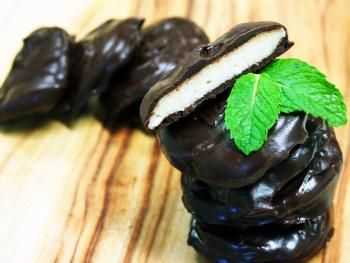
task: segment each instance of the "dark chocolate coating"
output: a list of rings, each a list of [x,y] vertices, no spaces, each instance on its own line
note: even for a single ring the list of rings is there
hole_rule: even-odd
[[[56,27],[50,28],[41,28],[31,33],[28,37],[24,39],[24,45],[20,51],[16,56],[11,69],[0,91],[0,121],[16,118],[35,113],[44,113],[50,111],[59,101],[67,90],[68,82],[68,74],[70,65],[69,60],[69,56],[72,40],[64,30]]]
[[[88,34],[76,44],[72,58],[73,69],[72,70],[71,88],[57,112],[65,113],[69,112],[76,113],[80,111],[90,97],[99,94],[105,90],[109,84],[112,75],[129,61],[134,51],[139,44],[141,39],[141,27],[143,23],[143,19],[135,18],[131,18],[123,20],[108,20]]]
[[[198,223],[194,220],[191,227],[188,243],[195,248],[198,252],[202,253],[214,262],[225,263],[249,262],[272,263],[280,262],[289,263],[299,263],[304,262],[315,254],[326,244],[333,234],[333,229],[331,225],[331,217],[329,212],[312,220],[308,220],[302,223],[293,225],[277,224],[270,224],[257,227],[252,227],[244,230],[237,228],[225,226],[218,226]]]
[[[169,18],[160,21],[150,26],[143,30],[141,44],[136,50],[131,60],[126,67],[116,73],[109,88],[102,94],[101,99],[102,104],[107,110],[108,115],[116,116],[123,110],[132,106],[137,105],[137,115],[139,111],[139,105],[143,97],[152,85],[153,85],[163,76],[170,72],[183,57],[190,51],[200,44],[204,44],[209,42],[208,38],[202,29],[190,20],[183,18]]]
[[[327,242],[333,232],[328,212],[331,206],[337,180],[339,176],[342,162],[342,155],[333,130],[324,121],[303,113],[297,113],[280,116],[275,126],[270,130],[268,138],[262,149],[247,156],[238,150],[225,127],[223,115],[225,102],[229,94],[225,93],[197,109],[194,113],[167,127],[157,130],[162,149],[169,161],[182,172],[183,203],[196,220],[192,227],[189,238],[189,244],[215,262],[303,262],[318,252]]]
[[[163,152],[172,165],[184,173],[192,176],[196,179],[206,182],[210,184],[227,188],[237,188],[253,184],[263,176],[265,172],[288,157],[290,152],[296,145],[304,143],[307,139],[308,135],[306,128],[307,121],[310,117],[303,114],[285,115],[281,115],[275,126],[271,129],[267,140],[262,149],[247,156],[238,150],[225,127],[223,110],[224,102],[227,99],[224,95],[204,105],[193,114],[163,129],[159,129],[157,134],[159,138]]]
[[[141,103],[140,112],[141,119],[145,127],[148,128],[149,119],[154,108],[158,101],[165,95],[171,91],[175,90],[177,86],[193,76],[206,66],[212,63],[221,57],[235,49],[262,32],[266,32],[285,27],[277,22],[251,22],[237,25],[224,35],[208,45],[200,45],[187,55],[184,59],[180,61],[176,68],[169,74],[156,83],[146,94]],[[238,76],[223,83],[209,94],[201,98],[188,108],[183,111],[168,116],[157,128],[166,126],[191,113],[200,105],[207,100],[215,97],[224,91],[232,87],[235,80]],[[288,40],[287,34],[280,42],[272,55],[264,59],[259,63],[254,65],[241,73],[241,75],[250,72],[255,72],[267,65],[275,58],[288,50],[294,44]]]
[[[236,189],[231,189],[209,186],[186,175],[182,175],[183,200],[186,207],[199,221],[211,224],[224,224],[242,228],[258,225],[268,224],[277,221],[292,224],[314,218],[325,213],[331,205],[337,180],[339,176],[342,162],[341,152],[332,130],[328,129],[326,133],[318,129],[306,143],[295,148],[287,159],[268,171],[259,181],[252,185]],[[318,150],[318,146],[314,147],[315,144],[323,144],[322,149]]]
[[[306,125],[309,137],[305,143],[296,146],[291,152],[288,158],[266,172],[255,184],[235,189],[224,188],[206,184],[187,175],[182,175],[183,200],[186,207],[198,220],[212,224],[230,224],[241,227],[270,223],[275,221],[294,222],[296,218],[312,218],[324,214],[331,204],[336,183],[340,172],[342,161],[342,155],[332,129],[323,121],[310,117]]]

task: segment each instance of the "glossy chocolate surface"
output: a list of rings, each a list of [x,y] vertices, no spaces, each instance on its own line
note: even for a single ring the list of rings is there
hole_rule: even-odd
[[[200,221],[212,224],[231,224],[237,227],[244,227],[265,224],[277,221],[282,221],[286,223],[293,223],[302,221],[308,218],[313,218],[325,213],[331,205],[336,184],[341,169],[342,157],[339,146],[335,138],[333,130],[328,127],[325,122],[318,119],[310,118],[307,127],[309,138],[304,144],[298,145],[292,150],[288,158],[266,172],[264,176],[255,183],[246,187],[231,189],[208,185],[188,175],[182,175],[183,199],[186,208]]]
[[[244,230],[232,227],[225,227],[205,224],[201,224],[195,221],[192,224],[188,241],[198,252],[202,253],[215,262],[223,263],[252,262],[264,262],[272,263],[277,262],[292,263],[299,263],[304,262],[320,250],[328,241],[332,235],[333,231],[331,224],[331,220],[330,213],[328,212],[323,215],[300,224],[291,225],[277,224],[272,224],[256,227],[252,227]]]
[[[10,71],[0,91],[0,121],[16,118],[35,113],[44,113],[50,111],[59,101],[67,90],[68,86],[68,74],[70,66],[69,55],[72,44],[72,40],[65,31],[56,27],[51,28],[42,28],[35,31],[26,38],[25,37],[23,47],[17,55]]]
[[[230,138],[224,123],[224,106],[228,94],[223,94],[199,108],[192,114],[165,128],[157,130],[162,149],[169,161],[182,172],[183,203],[196,221],[192,226],[189,237],[189,244],[215,262],[303,262],[319,251],[327,242],[331,236],[332,230],[329,213],[337,180],[339,176],[342,163],[342,155],[333,130],[322,120],[303,113],[281,115],[275,126],[271,129],[267,140],[262,149],[247,156],[241,153]]]
[[[207,45],[200,45],[187,55],[177,66],[173,71],[154,85],[145,96],[142,101],[140,109],[141,120],[147,129],[149,119],[156,104],[163,96],[174,90],[182,83],[186,80],[192,77],[207,65],[212,63],[226,54],[240,46],[255,36],[261,33],[277,29],[284,28],[281,24],[274,22],[252,22],[237,25],[217,40]],[[170,115],[161,123],[159,127],[164,127],[193,112],[200,105],[207,100],[215,97],[227,89],[232,87],[235,80],[238,76],[223,83],[209,94],[201,98],[193,105],[183,111]],[[294,44],[288,40],[287,34],[280,42],[273,53],[269,56],[241,73],[241,75],[250,72],[255,72],[262,68],[291,47]]]
[[[288,159],[266,173],[259,181],[252,185],[236,189],[221,188],[207,185],[194,179],[190,176],[183,175],[182,180],[183,191],[184,193],[183,200],[186,207],[199,221],[211,224],[220,224],[233,225],[241,228],[272,223],[277,221],[289,224],[299,223],[323,214],[328,210],[331,205],[337,180],[339,175],[341,164],[341,157],[340,150],[334,138],[330,143],[325,146],[318,152],[306,168],[297,172],[295,168],[301,163],[301,167],[305,165],[304,157],[300,157],[296,153],[300,153],[300,147],[294,150]],[[282,170],[283,166],[284,173],[275,172]]]
[[[131,56],[136,48],[139,44],[141,39],[141,27],[144,19],[132,18],[122,20],[108,20],[88,34],[82,39],[76,43],[74,51],[72,54],[72,72],[71,87],[60,107],[59,112],[79,112],[91,96],[99,94],[106,89],[113,74],[130,60]]]
[[[223,95],[204,105],[193,114],[165,128],[159,130],[157,134],[159,138],[163,152],[171,163],[182,172],[192,176],[196,179],[218,186],[229,188],[237,188],[249,185],[254,183],[258,180],[271,168],[287,158],[290,152],[296,145],[304,143],[309,135],[305,127],[309,117],[303,114],[285,115],[281,115],[277,123],[271,130],[268,138],[262,149],[247,156],[238,150],[225,127],[223,112],[227,94]]]
[[[142,38],[140,46],[136,50],[130,62],[126,67],[116,73],[109,88],[101,97],[102,104],[107,110],[109,115],[117,116],[123,110],[132,106],[137,106],[137,114],[142,99],[151,86],[155,84],[159,79],[171,71],[184,56],[198,45],[208,43],[208,38],[201,28],[191,21],[183,18],[167,18],[147,27],[142,33]]]

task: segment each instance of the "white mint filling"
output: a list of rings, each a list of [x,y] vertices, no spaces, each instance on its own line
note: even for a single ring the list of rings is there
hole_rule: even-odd
[[[286,31],[282,28],[262,33],[254,37],[241,46],[223,56],[212,63],[206,66],[191,78],[183,82],[175,89],[167,94],[158,101],[150,116],[148,127],[149,129],[153,129],[160,125],[165,118],[174,113],[183,111],[192,105],[197,101],[212,91],[224,82],[231,79],[240,74],[245,70],[258,63],[272,54],[280,42],[286,35]]]

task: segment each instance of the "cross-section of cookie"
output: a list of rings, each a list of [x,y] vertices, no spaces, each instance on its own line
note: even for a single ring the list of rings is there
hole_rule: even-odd
[[[177,66],[172,73],[168,75],[155,84],[146,95],[141,104],[140,115],[145,127],[151,130],[166,126],[191,113],[201,104],[205,101],[215,97],[232,86],[236,78],[247,72],[254,72],[262,68],[291,47],[294,44],[288,40],[288,34],[286,28],[280,24],[275,22],[252,22],[238,25],[222,36],[215,41],[207,45],[201,45],[188,54]]]

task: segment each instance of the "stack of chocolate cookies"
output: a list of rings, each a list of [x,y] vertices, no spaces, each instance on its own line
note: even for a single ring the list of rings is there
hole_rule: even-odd
[[[210,44],[200,46],[187,55],[172,72],[154,85],[145,96],[141,104],[140,115],[145,127],[149,129],[156,129],[162,150],[173,166],[182,172],[183,204],[193,216],[189,236],[188,243],[211,260],[218,263],[229,262],[302,262],[310,258],[326,244],[332,235],[331,205],[337,180],[339,176],[342,163],[342,155],[333,130],[324,119],[314,117],[302,111],[292,111],[287,114],[281,113],[269,132],[266,140],[261,148],[248,154],[242,152],[231,137],[225,119],[225,109],[230,90],[238,77],[248,72],[258,72],[293,45],[288,39],[286,28],[275,22],[242,23]]]
[[[216,262],[300,262],[309,258],[322,248],[332,235],[330,209],[335,188],[342,162],[342,155],[332,129],[324,121],[305,114],[281,115],[277,123],[271,131],[267,141],[262,149],[247,156],[240,152],[232,142],[225,128],[223,115],[225,95],[200,108],[191,115],[163,129],[158,132],[163,151],[172,164],[182,172],[183,203],[193,217],[188,243],[197,250]]]

